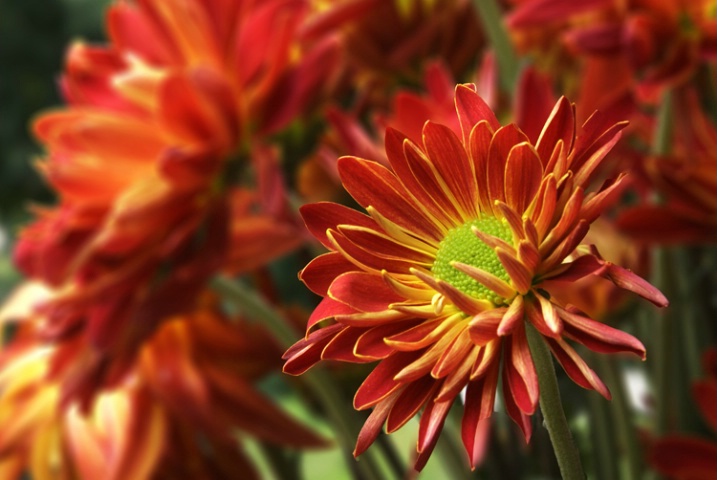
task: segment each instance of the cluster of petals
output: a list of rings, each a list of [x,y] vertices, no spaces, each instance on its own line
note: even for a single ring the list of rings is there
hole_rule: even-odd
[[[41,307],[45,324],[37,332],[45,340],[75,339],[63,350],[79,352],[73,381],[67,385],[89,399],[95,389],[122,377],[122,370],[162,319],[188,309],[209,277],[221,268],[233,271],[247,269],[300,244],[299,225],[287,215],[276,151],[261,144],[261,137],[278,130],[306,109],[318,94],[336,59],[336,41],[327,37],[305,44],[298,42],[298,30],[308,11],[304,1],[143,0],[113,4],[108,11],[109,45],[98,47],[77,43],[71,47],[61,85],[69,106],[40,116],[33,129],[48,152],[39,167],[60,200],[54,208],[36,208],[37,220],[21,233],[14,259],[25,275],[53,286],[60,294]],[[230,174],[237,170],[253,169],[256,184],[243,189]]]
[[[371,445],[385,423],[387,432],[393,432],[421,411],[415,468],[421,469],[430,457],[449,409],[461,391],[466,391],[461,435],[472,466],[482,452],[483,421],[491,415],[501,374],[505,409],[530,438],[530,415],[535,411],[539,396],[537,376],[527,342],[526,328],[536,328],[574,382],[609,397],[607,388],[567,341],[574,341],[601,353],[631,352],[644,359],[645,349],[635,337],[593,320],[573,306],[560,304],[550,295],[549,286],[597,274],[662,306],[668,303],[661,293],[632,272],[604,260],[593,246],[580,246],[592,222],[625,190],[624,174],[593,187],[593,174],[618,139],[625,125],[597,112],[577,130],[573,105],[564,98],[558,100],[535,142],[514,124],[502,126],[471,84],[455,87],[455,103],[460,131],[428,121],[424,126],[420,145],[394,129],[386,130],[385,145],[389,168],[374,161],[352,157],[340,158],[338,168],[344,187],[367,214],[337,204],[319,203],[302,207],[302,214],[310,232],[330,251],[311,261],[299,275],[308,288],[324,298],[309,319],[306,336],[285,352],[285,372],[298,375],[323,359],[360,363],[379,362],[355,393],[355,409],[374,408],[357,439],[356,456]],[[508,241],[474,227],[475,242],[488,247],[506,273],[507,280],[477,265],[452,261],[451,266],[492,293],[490,298],[471,294],[435,274],[433,268],[443,241],[456,228],[481,219],[491,219],[510,231]]]
[[[661,86],[681,84],[691,77],[696,68],[708,61],[713,61],[717,55],[717,39],[714,1],[710,0],[633,0],[626,2],[614,0],[592,0],[581,2],[558,0],[517,0],[513,9],[507,16],[507,22],[511,29],[519,35],[523,32],[547,30],[551,36],[559,35],[570,54],[575,57],[589,57],[592,68],[602,63],[598,71],[586,72],[585,81],[602,85],[606,96],[610,88],[633,87],[637,80],[642,92],[651,96],[653,91]],[[600,81],[599,75],[606,75],[610,82]],[[554,41],[545,45],[554,45]]]
[[[689,88],[675,92],[675,123],[674,132],[671,136],[672,146],[668,154],[647,156],[642,163],[646,178],[653,198],[646,198],[644,202],[623,209],[618,219],[618,226],[633,238],[650,244],[714,244],[717,240],[717,158],[717,133],[713,123],[701,109],[695,92]],[[655,192],[661,200],[655,200]]]
[[[278,347],[259,326],[224,314],[212,294],[205,294],[198,309],[165,321],[143,345],[135,361],[113,388],[105,389],[86,404],[63,398],[62,377],[49,378],[55,347],[38,341],[32,330],[37,326],[33,316],[22,318],[13,340],[0,356],[0,420],[3,426],[0,436],[0,476],[4,479],[21,479],[25,471],[37,479],[74,479],[223,478],[260,478],[257,471],[237,440],[237,430],[273,444],[304,448],[323,445],[323,440],[303,428],[256,389],[255,380],[276,368],[279,355]]]
[[[376,105],[385,105],[389,99],[385,92],[395,84],[396,78],[420,79],[421,70],[426,59],[442,58],[453,74],[463,73],[469,67],[484,44],[483,34],[478,17],[469,0],[444,0],[440,2],[421,0],[408,2],[401,0],[340,0],[333,2],[312,1],[313,11],[301,32],[308,39],[322,36],[330,32],[338,32],[341,39],[342,61],[341,69],[348,82],[358,87],[361,101]]]

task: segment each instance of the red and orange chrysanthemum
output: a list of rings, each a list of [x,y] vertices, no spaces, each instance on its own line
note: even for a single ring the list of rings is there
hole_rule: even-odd
[[[301,425],[267,399],[254,385],[257,379],[276,368],[280,353],[277,346],[261,326],[224,314],[215,295],[204,293],[197,309],[165,320],[143,345],[134,361],[113,387],[104,389],[84,404],[72,398],[65,398],[63,383],[72,379],[52,373],[57,355],[56,347],[38,342],[33,330],[37,325],[37,317],[31,313],[31,301],[39,296],[36,284],[7,305],[2,316],[21,317],[16,335],[0,354],[0,473],[2,479],[19,479],[29,472],[35,479],[75,479],[224,478],[260,478],[257,470],[243,449],[238,432],[277,445],[306,448],[324,445],[324,441]],[[0,322],[5,328],[7,317]]]
[[[197,295],[210,276],[222,269],[234,272],[253,267],[300,244],[299,225],[281,211],[283,191],[275,152],[262,144],[262,139],[305,111],[323,89],[336,58],[336,42],[327,36],[306,44],[298,41],[298,30],[308,10],[306,2],[281,0],[221,2],[207,0],[171,1],[142,0],[115,3],[108,12],[109,46],[94,47],[79,43],[71,47],[62,84],[69,107],[40,116],[33,128],[48,152],[40,168],[59,197],[59,206],[37,210],[37,220],[21,233],[15,253],[16,264],[28,277],[50,284],[59,293],[41,307],[44,321],[37,333],[45,340],[64,342],[61,366],[72,378],[62,388],[88,400],[99,387],[112,386],[162,319],[192,308]],[[271,197],[263,196],[262,183],[268,183]]]
[[[624,174],[593,189],[590,177],[619,138],[625,123],[614,123],[597,112],[577,131],[573,104],[561,97],[534,143],[514,124],[502,126],[471,85],[458,85],[454,94],[462,139],[446,126],[426,122],[420,146],[396,130],[388,129],[385,142],[390,168],[369,160],[352,157],[340,158],[338,168],[344,187],[368,214],[336,204],[322,202],[301,208],[308,229],[329,251],[310,262],[299,276],[312,291],[324,297],[309,319],[306,336],[286,352],[285,372],[300,374],[322,359],[360,363],[379,362],[355,393],[355,409],[374,408],[358,437],[355,454],[359,455],[373,442],[384,424],[393,433],[421,410],[415,468],[422,469],[432,452],[447,414],[459,393],[465,389],[465,406],[462,423],[463,442],[473,466],[481,452],[479,423],[491,415],[501,369],[504,401],[508,413],[521,426],[527,439],[531,434],[530,415],[535,411],[539,395],[537,378],[526,336],[526,329],[535,327],[574,382],[610,398],[608,390],[567,341],[574,341],[602,353],[629,352],[644,358],[644,346],[630,335],[595,321],[572,306],[558,303],[550,294],[549,286],[595,274],[662,306],[668,304],[663,294],[633,273],[602,259],[594,247],[580,245],[592,222],[618,197],[625,183]]]

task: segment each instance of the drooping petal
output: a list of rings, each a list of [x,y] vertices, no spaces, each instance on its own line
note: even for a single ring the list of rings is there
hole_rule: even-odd
[[[593,370],[589,368],[575,350],[562,340],[549,338],[547,341],[553,354],[570,378],[576,383],[584,388],[595,390],[608,400],[612,399],[608,389]]]

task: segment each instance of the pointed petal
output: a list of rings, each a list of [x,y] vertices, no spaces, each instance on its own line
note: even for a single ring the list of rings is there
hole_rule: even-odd
[[[390,434],[403,426],[407,422],[416,415],[421,408],[428,402],[430,402],[438,386],[438,382],[429,376],[411,383],[402,391],[388,415],[386,422],[386,432]]]
[[[417,450],[419,454],[413,467],[418,471],[422,470],[431,454],[435,446],[447,415],[453,402],[447,401],[445,402],[437,402],[433,403],[429,402],[421,417],[419,428]]]
[[[364,312],[381,312],[389,309],[389,305],[395,302],[399,302],[403,300],[386,284],[381,276],[364,272],[348,272],[336,278],[329,288],[329,296],[335,300],[351,306],[355,309]]]
[[[489,179],[488,174],[488,162],[490,145],[493,135],[493,130],[489,127],[487,122],[483,121],[475,125],[472,130],[470,135],[468,147],[471,161],[474,165],[475,172],[481,211],[486,212],[491,212],[493,203],[488,186]]]
[[[299,274],[300,280],[313,292],[321,296],[326,296],[330,285],[333,280],[342,274],[351,271],[356,270],[356,266],[347,260],[341,253],[335,252],[330,252],[319,256],[310,261]]]
[[[355,210],[342,205],[328,202],[320,202],[301,206],[300,212],[308,229],[312,234],[316,238],[328,249],[332,249],[332,245],[326,234],[327,230],[332,229],[336,229],[338,224],[342,224],[363,226],[369,228],[377,228],[376,224],[370,217]]]
[[[496,250],[496,254],[501,263],[510,277],[512,283],[517,291],[522,295],[526,294],[532,286],[532,275],[522,263],[512,255],[503,249],[499,247]]]
[[[644,345],[636,338],[627,333],[591,319],[583,315],[563,309],[558,308],[559,314],[564,321],[565,333],[567,337],[580,343],[592,350],[601,353],[608,353],[629,352],[635,354],[644,360],[646,353]]]
[[[514,146],[509,153],[505,168],[505,191],[506,203],[517,212],[521,213],[525,211],[539,189],[543,176],[543,167],[536,151],[530,143],[525,142]]]
[[[561,139],[566,147],[566,151],[570,151],[574,142],[576,129],[575,120],[574,107],[564,96],[559,99],[549,117],[541,133],[536,145],[536,149],[541,159],[547,159],[551,157],[555,144]]]
[[[511,334],[515,327],[524,321],[525,313],[523,295],[516,295],[510,306],[505,312],[501,319],[496,333],[500,336],[505,336]]]
[[[368,417],[358,435],[356,445],[353,452],[354,457],[358,457],[373,443],[380,433],[383,425],[390,411],[399,396],[395,395],[379,403],[376,406]]]
[[[379,403],[393,393],[401,386],[401,382],[393,380],[397,373],[410,364],[419,356],[420,352],[398,352],[381,361],[366,378],[356,391],[353,402],[355,410],[363,410]]]
[[[500,124],[492,110],[475,91],[475,85],[457,85],[455,91],[455,100],[456,108],[463,133],[464,139],[468,139],[473,128],[476,124],[482,121],[486,121],[494,131],[500,128]]]
[[[504,371],[515,403],[522,412],[529,415],[534,414],[539,398],[539,390],[537,374],[528,344],[524,327],[518,327],[506,343]]]
[[[338,167],[343,185],[355,200],[365,208],[370,205],[377,209],[384,216],[408,231],[413,232],[418,236],[425,235],[439,242],[442,237],[440,230],[423,215],[420,208],[416,206],[403,186],[393,173],[378,163],[352,157],[341,157],[338,162]]]
[[[546,324],[555,337],[560,336],[563,330],[563,324],[559,316],[555,305],[549,300],[544,297],[540,293],[536,293],[535,296],[537,298],[541,308],[542,316]]]
[[[482,285],[494,292],[499,296],[503,298],[510,298],[515,295],[515,289],[509,284],[503,280],[489,272],[473,266],[459,262],[452,262],[451,265],[458,270],[475,280]]]
[[[551,350],[556,358],[570,378],[576,383],[584,388],[595,390],[608,400],[611,400],[611,394],[607,388],[597,375],[567,343],[560,339],[556,339],[546,338]]]
[[[439,175],[445,183],[447,196],[455,198],[465,220],[475,217],[477,213],[475,208],[478,200],[477,186],[473,169],[473,165],[469,163],[466,151],[462,143],[448,127],[428,121],[423,128],[423,140],[427,154],[434,164]]]

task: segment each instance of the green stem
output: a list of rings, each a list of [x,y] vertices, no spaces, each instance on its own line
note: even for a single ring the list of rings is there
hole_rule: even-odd
[[[595,455],[595,469],[598,480],[611,480],[619,477],[612,446],[610,429],[612,422],[610,421],[605,400],[598,393],[589,390],[586,394],[589,400],[590,408],[589,408],[591,419],[590,425]]]
[[[500,74],[500,81],[502,89],[509,94],[513,94],[518,76],[518,58],[508,34],[499,6],[495,0],[473,0],[474,5],[477,10],[484,29],[495,52],[497,62]]]
[[[673,108],[672,101],[673,97],[672,92],[668,90],[664,94],[657,113],[657,122],[655,130],[655,134],[652,145],[652,153],[658,155],[664,155],[669,152],[672,144],[672,134]]]
[[[637,480],[642,477],[642,468],[641,453],[629,408],[623,380],[620,376],[615,360],[600,354],[597,358],[600,368],[600,372],[610,389],[613,399],[613,406],[612,411],[615,429],[617,446],[622,453],[625,464],[626,479]]]
[[[527,324],[526,331],[531,353],[538,376],[540,391],[540,406],[544,419],[559,466],[563,480],[582,480],[586,478],[582,466],[579,452],[574,443],[563,409],[554,366],[552,356],[541,334],[531,325]]]
[[[654,434],[661,435],[667,433],[669,425],[669,413],[673,396],[671,394],[670,369],[673,359],[671,338],[673,334],[672,330],[674,307],[669,307],[663,312],[657,312],[652,335],[653,349],[649,356],[653,359],[653,385],[655,386],[656,414]],[[653,261],[652,284],[656,286],[670,298],[674,290],[667,274],[669,270],[667,254],[664,248],[657,248],[653,253]]]
[[[284,348],[289,348],[301,335],[281,314],[274,309],[256,292],[235,281],[225,277],[216,277],[212,283],[213,288],[230,300],[249,317],[262,321]],[[344,451],[351,452],[359,430],[359,420],[355,411],[342,408],[345,403],[340,392],[335,388],[334,381],[321,368],[316,368],[302,375],[302,379],[311,389],[321,403],[331,421],[336,428],[338,441]],[[382,480],[384,476],[375,456],[369,449],[357,464],[357,466],[364,480]]]

